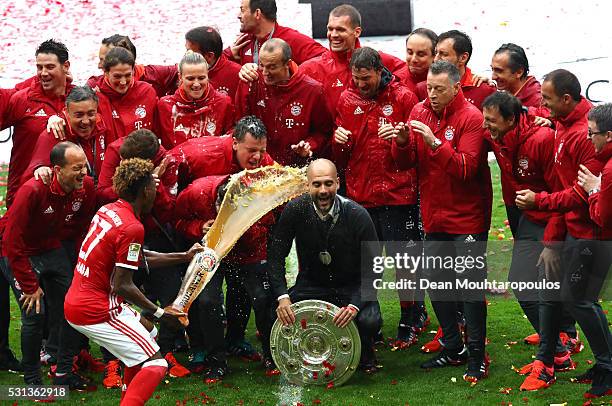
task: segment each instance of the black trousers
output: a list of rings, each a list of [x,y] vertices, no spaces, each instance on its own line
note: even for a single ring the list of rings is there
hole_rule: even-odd
[[[242,273],[239,271],[240,267],[230,266],[226,269],[225,279],[227,287],[225,302],[227,324],[226,335],[226,340],[229,344],[244,340],[245,331],[248,324],[252,308],[249,294],[243,281]]]
[[[537,358],[546,364],[552,364],[555,350],[555,339],[559,334],[562,317],[561,309],[565,307],[578,323],[585,334],[598,365],[608,371],[612,371],[612,337],[606,316],[598,301],[603,286],[605,285],[612,260],[612,252],[609,241],[603,241],[576,239],[568,235],[563,248],[562,255],[561,294],[549,292],[542,292],[542,303],[540,307],[540,345]]]
[[[141,273],[143,278],[142,282],[147,298],[152,302],[163,308],[171,304],[175,299],[180,288],[182,275],[185,272],[186,264],[158,268],[151,268]],[[178,330],[170,328],[164,323],[160,323],[159,333],[157,341],[162,355],[173,351],[176,337],[185,334],[183,329]],[[187,247],[175,247],[164,234],[157,233],[148,235],[145,240],[145,249],[161,252],[175,252]]]
[[[371,362],[375,359],[374,344],[374,339],[382,325],[382,317],[378,301],[372,301],[363,303],[354,321],[358,329],[361,341],[361,363]],[[289,292],[290,299],[293,304],[305,300],[321,300],[326,301],[340,307],[344,307],[350,304],[352,290],[348,289],[334,289],[317,286],[305,286],[296,284]]]
[[[218,270],[197,299],[197,321],[189,331],[191,344],[196,348],[202,348],[214,362],[225,362],[226,357],[224,333],[224,317],[222,288],[224,277],[229,270],[237,274],[248,294],[249,299],[255,312],[256,325],[262,336],[262,343],[264,355],[269,356],[269,333],[273,321],[270,316],[272,299],[270,292],[266,262],[240,265],[222,262]]]
[[[460,308],[459,304],[463,302],[463,308],[466,324],[467,342],[470,353],[479,352],[484,353],[486,332],[487,309],[485,299],[485,291],[480,289],[470,290],[460,290],[456,289],[455,281],[466,279],[471,282],[480,282],[486,280],[486,265],[481,269],[474,268],[470,269],[439,267],[433,260],[431,266],[426,266],[423,270],[423,276],[428,282],[443,283],[448,283],[449,288],[439,289],[428,289],[434,310],[444,334],[444,346],[450,350],[459,350],[463,347],[463,343],[457,322],[457,313]],[[431,233],[425,235],[424,250],[426,258],[453,258],[453,262],[460,258],[483,258],[486,251],[487,232],[477,234],[463,234]]]
[[[73,270],[68,257],[64,248],[58,248],[29,258],[34,272],[44,293],[45,300],[41,304],[41,312],[37,313],[32,309],[28,314],[23,307],[21,311],[22,323],[21,336],[22,364],[24,371],[24,382],[29,383],[41,382],[40,354],[45,317],[48,319],[49,333],[46,347],[57,354],[57,373],[67,373],[71,372],[73,357],[76,353],[80,342],[80,336],[66,321],[64,314],[64,298],[71,283]],[[1,265],[3,277],[8,281],[18,302],[22,292],[12,273],[6,258],[2,258]]]
[[[4,276],[0,278],[0,359],[7,355],[10,350],[9,341],[10,310],[9,287],[9,283]]]
[[[517,221],[515,233],[513,233],[515,237],[512,255],[512,261],[507,279],[512,282],[535,282],[544,278],[544,271],[536,265],[544,246],[542,242],[544,237],[544,226],[532,222],[522,215],[520,215]],[[515,290],[514,293],[522,309],[536,332],[540,332],[539,313],[539,306],[540,292],[537,290]],[[561,322],[561,331],[565,332],[572,337],[576,337],[575,321],[564,307]],[[562,352],[566,349],[558,339],[556,352]]]
[[[397,253],[402,253],[406,252],[413,256],[420,256],[422,247],[419,243],[422,239],[422,231],[419,225],[419,205],[413,205],[391,206],[383,206],[367,209],[374,223],[378,238],[382,242],[388,241],[399,242],[403,244],[389,244],[385,245],[385,252],[387,256],[393,256]],[[399,323],[409,324],[412,314],[413,306],[409,306],[414,302],[422,304],[423,291],[422,293],[418,290],[398,290],[399,299],[402,306],[402,316]],[[400,271],[396,270],[396,279],[416,279],[420,274],[420,270],[408,275]]]

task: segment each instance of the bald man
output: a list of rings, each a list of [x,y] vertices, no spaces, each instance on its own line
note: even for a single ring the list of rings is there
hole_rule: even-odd
[[[269,276],[273,297],[278,300],[277,316],[284,325],[295,324],[295,316],[290,305],[298,301],[315,299],[327,301],[341,308],[332,320],[339,327],[344,328],[354,319],[358,327],[362,346],[360,369],[368,373],[376,372],[379,367],[375,358],[373,339],[381,324],[380,308],[371,289],[373,276],[372,265],[374,256],[381,252],[374,225],[368,213],[363,207],[351,200],[337,195],[339,184],[336,167],[330,160],[318,159],[310,163],[307,171],[309,192],[289,202],[283,211],[274,229],[268,251]],[[285,259],[289,253],[295,237],[300,270],[295,286],[288,291],[285,276]]]

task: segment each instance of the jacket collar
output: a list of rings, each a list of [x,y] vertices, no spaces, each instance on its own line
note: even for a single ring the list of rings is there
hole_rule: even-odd
[[[592,105],[588,100],[581,96],[581,99],[575,107],[569,114],[564,117],[557,118],[556,121],[557,121],[567,128],[571,126],[576,122],[580,120],[585,118],[592,106]]]

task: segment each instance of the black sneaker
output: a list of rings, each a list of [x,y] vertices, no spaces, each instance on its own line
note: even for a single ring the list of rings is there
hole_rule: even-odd
[[[0,371],[7,371],[13,373],[18,373],[23,372],[23,369],[21,363],[15,356],[11,350],[7,350],[2,358],[0,358]]]
[[[381,327],[375,335],[374,338],[374,345],[379,345],[384,344],[385,339]]]
[[[74,373],[68,373],[61,376],[56,375],[53,379],[53,385],[65,385],[69,387],[69,390],[84,391],[88,391],[90,387],[90,381],[78,374]]]
[[[466,382],[475,383],[479,381],[488,377],[490,361],[488,354],[485,353],[484,357],[482,356],[482,352],[478,352],[478,353],[472,356],[471,353],[468,357],[468,364],[466,372],[463,376],[463,378]]]
[[[449,366],[457,366],[467,363],[468,353],[467,347],[464,346],[460,351],[453,351],[443,348],[441,352],[437,355],[429,360],[421,364],[421,368],[426,369],[439,368]]]
[[[609,395],[612,395],[612,371],[606,370],[596,366],[593,378],[592,386],[583,396],[588,399],[598,398]]]
[[[586,372],[571,379],[572,382],[577,383],[586,384],[590,384],[593,382],[593,378],[595,374],[595,366],[589,368]]]
[[[418,340],[415,330],[412,326],[399,323],[398,327],[397,338],[391,345],[393,351],[401,350],[409,348],[411,346],[416,344]]]
[[[424,332],[427,327],[430,323],[430,319],[427,312],[425,305],[418,305],[414,312],[413,327],[417,334]]]

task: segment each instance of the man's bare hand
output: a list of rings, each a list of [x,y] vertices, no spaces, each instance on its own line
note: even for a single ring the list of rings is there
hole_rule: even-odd
[[[43,184],[48,185],[50,184],[52,178],[53,172],[51,168],[46,166],[42,166],[37,168],[34,172],[34,177],[36,180],[41,179],[43,183]]]
[[[199,243],[196,242],[190,247],[188,251],[185,252],[185,256],[187,260],[187,261],[191,261],[192,258],[199,252],[200,252],[204,251],[204,247]]]
[[[189,322],[187,313],[175,309],[171,306],[164,307],[164,313],[161,318],[161,322],[162,321],[166,323],[173,328],[176,329],[187,326]]]
[[[298,155],[303,158],[310,158],[312,155],[312,151],[309,142],[302,140],[297,144],[291,145],[291,147],[292,151],[296,153]]]
[[[248,40],[248,34],[244,34],[240,35],[236,40],[230,47],[233,59],[236,61],[240,61],[240,50],[248,44],[251,42],[249,41]]]
[[[343,328],[347,326],[355,317],[357,315],[357,311],[354,307],[350,306],[342,307],[339,312],[334,316],[333,320],[336,326]]]
[[[342,127],[339,127],[335,130],[334,135],[334,141],[339,144],[346,144],[348,141],[351,134],[352,134],[351,131],[347,130]]]
[[[378,137],[384,140],[390,140],[396,137],[397,135],[395,129],[395,127],[391,124],[385,124],[378,127]]]
[[[516,192],[516,197],[515,202],[518,208],[522,210],[531,209],[535,208],[535,193],[528,189],[524,190],[520,190]]]
[[[601,186],[601,175],[597,176],[593,175],[587,167],[581,164],[580,169],[578,173],[578,183],[588,194],[591,190],[595,189],[599,189]]]
[[[162,159],[162,160],[158,166],[154,168],[153,173],[153,177],[157,188],[160,184],[160,178],[162,177],[166,170],[169,164],[170,160],[168,156],[167,156]]]
[[[66,140],[65,129],[65,124],[66,124],[64,119],[56,115],[49,116],[47,123],[47,132],[52,132],[55,138],[61,141]]]
[[[44,293],[40,287],[33,293],[29,294],[23,293],[19,299],[22,304],[22,308],[26,309],[24,310],[27,315],[34,307],[36,314],[39,314],[41,310],[42,298]]]
[[[428,146],[433,147],[436,138],[429,126],[417,120],[412,120],[409,124],[414,132],[421,135],[423,138],[423,140]]]
[[[245,82],[252,82],[257,80],[258,78],[258,69],[257,64],[253,63],[248,63],[244,65],[243,65],[238,73],[239,79]]]
[[[396,135],[395,141],[398,146],[403,146],[408,143],[409,132],[409,128],[406,123],[402,122],[401,122],[397,124],[395,128],[397,137]]]
[[[560,281],[560,273],[561,265],[559,252],[553,248],[545,247],[541,253],[537,262],[537,266],[543,266],[545,271],[546,279],[550,281]]]
[[[291,300],[288,298],[282,298],[279,302],[276,312],[278,318],[284,326],[292,325],[295,321],[295,314],[291,306]]]
[[[472,74],[472,86],[478,87],[484,83],[488,84],[492,86],[495,86],[495,82],[491,79],[483,75],[476,74]]]
[[[536,116],[534,119],[534,123],[536,126],[547,127],[552,127],[552,121],[543,117]]]

